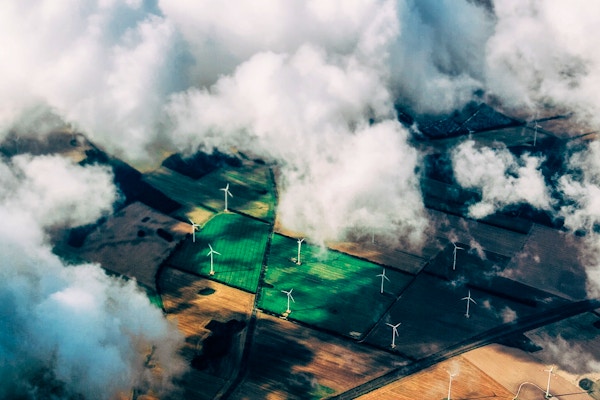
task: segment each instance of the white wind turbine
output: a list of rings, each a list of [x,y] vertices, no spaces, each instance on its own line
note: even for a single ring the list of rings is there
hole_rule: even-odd
[[[233,196],[229,190],[229,184],[228,182],[225,188],[221,188],[220,190],[224,191],[224,205],[225,203],[224,211],[227,212],[228,210],[228,196],[233,197]]]
[[[453,374],[448,371],[449,377],[449,384],[448,391],[447,400],[451,400],[451,389],[453,377],[457,375],[455,374]]]
[[[402,324],[400,323],[399,323],[395,325],[388,323],[386,323],[386,325],[392,328],[392,340],[391,347],[394,348],[396,347],[395,343],[395,339],[399,334],[398,335],[398,330],[397,328]]]
[[[297,258],[297,265],[300,265],[301,263],[301,248],[302,242],[306,239],[302,238],[297,240],[298,245]]]
[[[546,399],[552,397],[552,395],[550,395],[550,382],[554,367],[553,365],[550,369],[546,370],[543,371],[548,372],[548,378],[546,391],[545,396]]]
[[[220,255],[222,254],[214,250],[210,244],[208,244],[210,250],[207,254],[207,256],[210,256],[210,275],[214,275],[213,260],[213,255],[215,254]]]
[[[539,125],[536,119],[534,126],[534,136],[533,147],[537,146],[536,145],[537,140],[538,128],[541,128],[541,125]]]
[[[287,296],[287,308],[286,313],[288,313],[289,314],[291,312],[290,307],[290,300],[295,303],[295,301],[292,295],[293,288],[288,291],[282,290],[281,291],[281,292],[286,294]]]
[[[455,270],[457,257],[457,250],[464,250],[464,248],[462,247],[456,246],[458,245],[454,242],[452,242],[452,243],[454,247],[453,252],[453,270]]]
[[[199,229],[196,229],[200,227],[200,224],[197,224],[191,219],[188,220],[190,221],[192,228],[193,242],[195,242],[195,232]]]
[[[384,280],[390,281],[388,277],[386,276],[385,272],[385,268],[383,268],[383,270],[381,274],[378,274],[375,276],[380,277],[381,277],[381,282],[380,293],[383,294],[384,292]]]
[[[470,303],[473,302],[474,304],[478,304],[471,298],[471,294],[469,289],[468,294],[468,296],[461,299],[462,300],[467,300],[466,309],[465,317],[468,318],[470,317],[469,311],[470,309]]]

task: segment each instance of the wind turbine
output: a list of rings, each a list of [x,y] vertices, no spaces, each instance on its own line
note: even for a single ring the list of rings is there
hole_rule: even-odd
[[[198,227],[200,227],[200,224],[197,224],[191,219],[188,220],[190,221],[192,228],[193,242],[195,242],[195,232],[196,232]]]
[[[13,139],[15,146],[15,154],[18,154],[19,152],[19,144],[21,137],[17,135],[16,134],[13,138]]]
[[[447,400],[451,400],[451,389],[453,377],[457,375],[455,374],[453,374],[448,371],[449,377],[449,384],[448,391]]]
[[[297,262],[297,265],[300,265],[301,263],[301,258],[300,260],[301,254],[301,248],[302,242],[306,239],[302,238],[297,240],[298,246]]]
[[[400,323],[399,323],[395,325],[388,323],[386,323],[386,325],[392,328],[392,340],[391,347],[394,348],[396,347],[395,343],[395,339],[398,335],[398,330],[397,328],[402,324]]]
[[[229,184],[228,182],[225,188],[221,188],[220,190],[224,191],[224,201],[225,205],[224,210],[226,213],[228,210],[228,198],[227,196],[233,197],[230,191],[229,190]]]
[[[541,125],[538,124],[537,120],[535,121],[534,130],[534,136],[533,147],[537,146],[536,145],[537,138],[538,128],[541,128]]]
[[[286,313],[288,313],[289,314],[291,312],[290,307],[290,300],[295,303],[295,301],[292,295],[293,288],[288,291],[282,290],[281,291],[281,292],[286,294],[287,296],[287,308]]]
[[[453,246],[454,246],[453,253],[453,270],[455,270],[457,257],[457,250],[464,250],[464,248],[462,247],[456,246],[458,245],[454,242],[452,242]]]
[[[551,395],[550,394],[550,381],[554,367],[553,365],[550,369],[546,370],[543,371],[548,372],[548,378],[546,391],[545,396],[546,400],[547,399],[553,396]]]
[[[474,302],[472,303],[477,304],[471,297],[471,294],[469,289],[468,294],[468,296],[461,299],[461,300],[465,300],[467,301],[465,317],[468,318],[470,317],[469,310],[470,302]]]
[[[383,294],[384,292],[384,280],[390,281],[388,277],[385,274],[385,268],[383,268],[383,270],[381,274],[376,275],[377,277],[381,277],[381,286],[380,293]]]
[[[213,254],[221,255],[222,254],[214,250],[210,244],[208,244],[210,250],[207,254],[207,256],[210,256],[210,275],[214,275],[213,262]]]

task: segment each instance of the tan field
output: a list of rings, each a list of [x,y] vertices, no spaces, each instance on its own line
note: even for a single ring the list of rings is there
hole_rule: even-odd
[[[185,335],[186,345],[182,355],[191,363],[196,357],[208,354],[201,368],[192,368],[179,385],[185,389],[185,398],[202,399],[211,399],[216,397],[237,374],[246,330],[234,333],[230,337],[217,335],[210,329],[213,325],[222,326],[232,320],[247,322],[253,305],[254,295],[205,279],[166,267],[161,273],[158,280],[165,310],[169,319],[176,321],[179,329]],[[206,348],[207,338],[213,335],[222,339],[217,343],[212,342],[214,348],[220,345],[227,346],[223,354]]]
[[[441,363],[360,397],[361,400],[380,399],[412,400],[419,399],[446,399],[448,394],[450,374],[454,374],[451,389],[451,399],[503,399],[512,400],[521,386],[518,400],[543,400],[547,386],[549,366],[544,364],[529,353],[499,345],[490,345],[464,354]],[[550,393],[556,399],[581,400],[592,400],[590,396],[563,376],[559,370],[551,378]]]

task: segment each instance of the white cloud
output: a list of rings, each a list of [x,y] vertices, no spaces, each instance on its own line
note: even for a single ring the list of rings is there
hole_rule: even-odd
[[[12,164],[0,163],[0,174],[3,184],[0,188],[0,252],[3,256],[0,262],[0,297],[5,308],[0,314],[3,328],[0,334],[0,372],[5,377],[0,384],[0,398],[28,398],[32,396],[42,398],[83,396],[92,399],[110,399],[120,390],[128,390],[134,385],[151,386],[158,390],[167,389],[171,377],[180,373],[185,366],[176,354],[182,342],[178,332],[149,301],[133,281],[128,282],[108,276],[98,265],[65,266],[46,243],[45,228],[61,223],[67,226],[92,222],[111,209],[117,191],[111,181],[112,174],[103,167],[93,166],[81,167],[55,156],[33,157],[26,155],[13,158]],[[164,382],[145,374],[144,362],[152,346],[157,346],[157,361],[164,369]]]
[[[211,149],[215,147],[225,151],[231,146],[240,146],[277,162],[283,170],[282,189],[279,211],[283,221],[293,229],[304,231],[318,241],[341,238],[347,228],[392,226],[394,234],[418,241],[426,225],[415,169],[418,161],[416,151],[407,144],[408,134],[397,122],[388,118],[393,115],[391,99],[376,70],[360,63],[353,57],[331,59],[319,48],[304,45],[293,55],[266,53],[258,54],[239,67],[231,77],[224,77],[209,90],[192,90],[173,99],[169,110],[175,124],[176,142],[182,147]],[[369,127],[368,118],[383,121]]]
[[[452,153],[452,161],[454,174],[457,181],[464,188],[477,190],[481,192],[481,201],[470,206],[469,213],[473,218],[482,218],[513,204],[527,203],[539,209],[549,209],[553,203],[540,168],[543,159],[525,153],[520,157],[513,156],[507,148],[492,149],[488,147],[476,147],[475,142],[470,140],[462,143],[455,148]]]
[[[600,44],[598,36],[593,34],[596,24],[596,16],[600,10],[600,4],[584,0],[579,0],[567,3],[555,0],[529,0],[525,1],[507,0],[494,1],[494,7],[497,18],[494,34],[487,43],[486,82],[490,91],[501,98],[505,104],[515,107],[526,107],[533,111],[549,105],[578,113],[581,118],[590,118],[586,122],[596,127],[600,121],[597,116],[600,105],[595,89],[600,81],[600,57],[596,49]]]

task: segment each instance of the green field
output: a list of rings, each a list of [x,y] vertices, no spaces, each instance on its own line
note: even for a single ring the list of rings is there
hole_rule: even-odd
[[[293,289],[292,295],[296,303],[291,303],[291,312],[289,318],[356,338],[366,333],[386,311],[414,277],[391,269],[385,271],[390,281],[385,281],[383,294],[380,293],[381,277],[376,277],[383,272],[381,266],[345,254],[304,243],[301,249],[301,266],[295,263],[298,247],[296,239],[275,234],[273,237],[263,286],[260,292],[259,308],[277,314],[285,313],[287,306],[287,295],[281,291]]]
[[[251,292],[256,292],[266,246],[270,232],[270,225],[235,213],[220,213],[213,217],[196,235],[194,243],[191,236],[183,242],[181,248],[176,251],[166,264],[172,267],[203,276],[209,276],[216,281]],[[221,255],[213,254],[213,267],[215,272],[214,276],[209,275],[210,269],[209,244]]]
[[[228,200],[228,208],[270,222],[274,222],[276,200],[275,187],[269,167],[262,165],[251,167],[245,167],[233,170],[218,169],[197,180],[195,180],[164,167],[144,175],[145,181],[172,199],[184,205],[185,213],[191,212],[197,207],[203,207],[217,212],[224,211],[224,192],[219,190],[229,183],[232,196]]]
[[[248,167],[244,168],[227,170],[219,169],[203,177],[198,181],[206,188],[217,188],[217,192],[211,196],[212,201],[206,204],[219,210],[224,209],[224,192],[219,190],[229,183],[229,189],[233,196],[228,198],[228,208],[238,211],[269,222],[274,222],[276,201],[275,188],[269,167],[259,165],[252,168]]]

